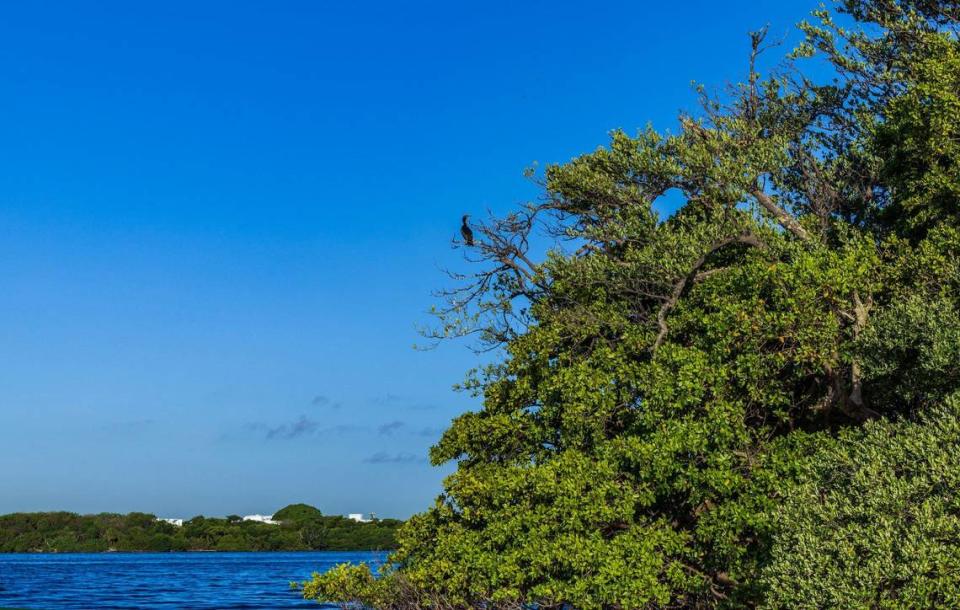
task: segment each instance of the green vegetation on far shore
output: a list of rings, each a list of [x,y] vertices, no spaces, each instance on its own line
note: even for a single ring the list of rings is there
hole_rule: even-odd
[[[80,515],[67,512],[19,513],[0,516],[0,552],[18,552],[197,551],[297,551],[320,550],[382,550],[395,548],[395,531],[401,522],[391,518],[362,523],[340,516],[324,516],[318,509],[302,504],[288,506],[275,514],[279,526],[244,520],[236,515],[223,518],[195,517],[178,526],[157,519],[154,515],[145,513]]]

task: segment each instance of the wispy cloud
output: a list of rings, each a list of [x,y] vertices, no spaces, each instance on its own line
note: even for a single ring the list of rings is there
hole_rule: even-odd
[[[298,419],[291,423],[287,423],[271,428],[267,428],[266,435],[266,439],[281,439],[290,440],[304,436],[311,435],[317,431],[319,427],[319,423],[302,414]]]
[[[445,430],[444,428],[440,427],[431,427],[427,426],[417,431],[417,435],[423,437],[428,437],[435,438],[441,436]]]
[[[365,463],[374,464],[411,464],[424,463],[427,461],[425,456],[420,456],[406,452],[401,452],[393,454],[387,452],[381,451],[370,456],[364,460]]]
[[[319,422],[305,415],[301,415],[296,420],[278,425],[271,425],[261,422],[251,422],[243,425],[244,430],[251,433],[262,434],[264,439],[271,440],[292,440],[300,438],[306,438],[336,436],[341,436],[353,433],[371,431],[368,426],[344,424],[322,427]]]
[[[334,401],[327,396],[323,395],[317,395],[312,399],[311,404],[316,407],[328,408],[333,409],[339,409],[342,405],[342,403],[338,401]]]
[[[405,402],[406,400],[403,396],[391,393],[387,393],[375,397],[371,399],[371,402],[378,405],[396,405]]]
[[[422,410],[433,410],[439,407],[435,404],[416,400],[417,399],[397,394],[387,393],[370,399],[370,403],[379,406],[390,406],[407,410],[417,411]]]
[[[378,427],[378,433],[384,436],[388,436],[392,435],[397,432],[401,429],[405,427],[406,424],[402,421],[397,420],[387,423],[383,424]]]
[[[318,431],[318,436],[331,435],[336,435],[338,436],[352,433],[363,432],[367,432],[371,429],[367,426],[347,424],[342,424],[323,428]]]

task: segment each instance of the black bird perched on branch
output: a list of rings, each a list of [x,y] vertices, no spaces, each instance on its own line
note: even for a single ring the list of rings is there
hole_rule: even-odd
[[[469,227],[468,222],[469,215],[463,215],[462,220],[462,224],[460,230],[460,232],[466,246],[474,246],[474,238],[472,229]]]

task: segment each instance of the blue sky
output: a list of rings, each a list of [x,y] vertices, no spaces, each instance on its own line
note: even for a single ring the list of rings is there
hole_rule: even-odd
[[[425,464],[426,450],[453,416],[479,403],[450,389],[479,359],[463,344],[449,343],[427,353],[412,350],[434,290],[446,282],[438,268],[457,265],[459,254],[448,246],[463,212],[502,211],[537,194],[521,175],[527,165],[563,161],[603,144],[610,129],[672,128],[677,110],[694,108],[691,79],[718,86],[744,75],[747,31],[769,22],[773,35],[784,35],[815,6],[812,0],[741,2],[349,2],[9,3],[0,15],[0,512],[62,509],[83,512],[142,510],[168,516],[270,512],[290,502],[305,501],[328,513],[369,512],[404,518],[431,502],[448,470]]]

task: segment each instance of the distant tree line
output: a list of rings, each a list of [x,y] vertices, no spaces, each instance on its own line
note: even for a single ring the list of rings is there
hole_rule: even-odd
[[[155,515],[145,513],[80,515],[68,512],[18,513],[0,516],[0,552],[37,552],[176,551],[296,551],[319,550],[386,550],[395,547],[395,532],[401,521],[387,518],[363,524],[341,516],[325,516],[317,509],[303,504],[290,506],[278,512],[274,517],[281,524],[275,525],[243,520],[238,515],[224,518],[195,517],[178,526],[157,519]]]

